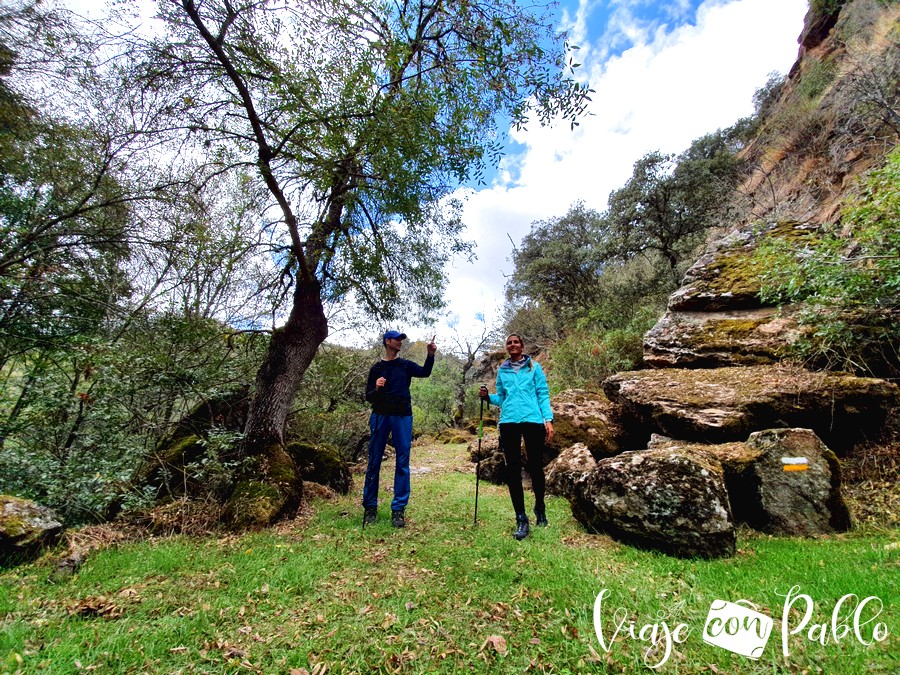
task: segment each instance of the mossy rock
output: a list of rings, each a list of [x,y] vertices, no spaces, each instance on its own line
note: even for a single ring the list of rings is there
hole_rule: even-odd
[[[0,565],[13,565],[28,561],[36,556],[44,549],[57,543],[65,527],[53,511],[32,501],[9,495],[0,495]]]
[[[289,498],[285,491],[271,483],[255,480],[245,480],[238,483],[226,504],[224,515],[226,522],[236,530],[257,529],[268,526],[276,520],[284,510]]]
[[[170,435],[173,438],[195,435],[204,435],[213,427],[229,431],[241,432],[244,428],[249,411],[250,397],[250,388],[245,386],[234,392],[204,401],[199,404],[187,415],[179,421]]]
[[[481,425],[483,429],[492,428],[496,428],[498,423],[494,412],[489,412],[486,405],[484,415],[481,421]],[[476,416],[468,420],[464,428],[471,434],[478,434],[479,420]],[[494,410],[497,411],[496,407]]]
[[[452,428],[448,428],[441,431],[435,438],[435,443],[446,444],[465,444],[469,442],[470,437],[460,430]],[[475,432],[477,435],[477,428]]]
[[[721,465],[735,522],[766,533],[796,536],[811,536],[845,531],[851,528],[851,515],[841,493],[841,476],[840,461],[810,429],[766,429],[752,434],[747,441],[712,445],[669,440],[655,447],[706,457]],[[802,471],[786,471],[780,458],[803,456],[809,462]]]
[[[778,238],[802,243],[813,240],[817,235],[817,228],[795,221],[777,221],[770,223],[755,223],[734,232],[713,244],[686,273],[681,287],[669,299],[669,309],[680,311],[720,311],[758,308],[764,306],[759,296],[761,285],[755,261],[756,247],[765,238]]]
[[[254,529],[269,525],[298,506],[302,497],[303,481],[291,456],[281,444],[273,444],[264,455],[258,456],[239,481],[226,503],[223,518],[235,530]]]
[[[308,481],[327,486],[341,494],[347,494],[352,486],[352,478],[349,466],[336,449],[325,445],[314,445],[298,441],[288,444],[286,451],[293,460],[302,479]]]
[[[684,312],[668,311],[644,337],[643,358],[645,365],[655,368],[672,367],[701,368],[773,364],[779,362],[795,342],[808,331],[797,323],[795,307],[738,310],[723,312]]]
[[[157,496],[168,495],[180,495],[187,489],[190,494],[192,488],[197,487],[185,471],[186,466],[198,461],[205,454],[205,446],[201,437],[195,434],[189,434],[185,436],[165,439],[156,450],[153,457],[145,461],[131,481],[139,487],[149,486],[157,490]]]
[[[158,497],[167,497],[208,492],[209,485],[196,483],[185,471],[185,467],[200,460],[206,453],[205,439],[212,428],[236,432],[243,430],[249,408],[249,388],[244,387],[235,392],[201,402],[175,425],[174,429],[159,443],[153,454],[136,471],[132,481],[138,488],[151,487],[155,489]]]
[[[683,452],[676,446],[627,453],[598,461],[592,469],[574,483],[570,503],[573,515],[590,533],[604,533],[636,547],[659,551],[679,557],[708,559],[733,556],[736,550],[736,536],[721,467],[706,457]]]
[[[862,378],[842,373],[813,372],[802,368],[781,366],[748,366],[705,369],[682,369],[670,368],[619,373],[604,381],[603,386],[608,397],[619,404],[628,419],[628,426],[686,441],[720,443],[741,440],[754,431],[783,427],[811,428],[835,452],[842,455],[863,439],[881,433],[889,407],[900,398],[900,389],[894,384],[875,378]]]

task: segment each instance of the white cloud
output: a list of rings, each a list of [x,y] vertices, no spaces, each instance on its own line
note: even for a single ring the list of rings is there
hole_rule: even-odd
[[[517,245],[534,221],[562,215],[578,199],[596,210],[604,211],[609,193],[625,184],[635,161],[650,151],[680,152],[700,135],[728,126],[752,112],[752,96],[772,71],[786,72],[795,61],[807,0],[709,0],[700,5],[695,22],[674,28],[637,21],[631,11],[634,1],[612,2],[610,23],[602,37],[589,35],[590,13],[597,5],[596,0],[583,0],[574,16],[563,16],[563,21],[571,30],[574,42],[582,46],[583,71],[595,91],[590,113],[573,132],[567,124],[514,133],[512,138],[526,147],[523,154],[504,162],[495,185],[471,194],[464,209],[468,237],[478,242],[476,263],[459,262],[449,272],[448,298],[450,310],[459,316],[461,330],[482,310],[490,322],[503,298],[504,274],[512,272],[510,237]],[[683,17],[687,6],[683,0],[670,2],[671,15]],[[633,45],[612,58],[606,45],[623,43]]]

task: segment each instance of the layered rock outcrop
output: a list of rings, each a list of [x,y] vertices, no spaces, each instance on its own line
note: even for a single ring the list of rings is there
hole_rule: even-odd
[[[680,439],[715,443],[746,439],[753,431],[782,427],[800,427],[812,429],[839,455],[867,436],[879,432],[883,425],[888,407],[897,400],[899,391],[897,385],[875,378],[862,378],[842,373],[814,372],[797,367],[781,365],[699,369],[666,369],[635,371],[616,374],[602,384],[609,398],[623,407],[623,417],[649,434],[653,432]]]

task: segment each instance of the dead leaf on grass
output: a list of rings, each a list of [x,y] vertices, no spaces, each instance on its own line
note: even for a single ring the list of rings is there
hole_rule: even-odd
[[[115,618],[120,617],[124,613],[123,609],[110,602],[103,596],[88,596],[78,601],[70,608],[69,613],[73,615],[88,617],[94,616],[98,617]]]
[[[481,652],[489,645],[500,655],[506,655],[508,651],[506,640],[502,636],[492,635],[487,638],[478,651]]]

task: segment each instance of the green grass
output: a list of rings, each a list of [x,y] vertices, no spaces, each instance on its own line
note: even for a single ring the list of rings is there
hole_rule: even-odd
[[[812,540],[776,538],[742,533],[736,558],[714,561],[685,561],[635,549],[580,531],[563,500],[551,498],[548,505],[549,526],[520,543],[512,540],[513,518],[505,488],[481,483],[478,526],[473,526],[474,476],[455,469],[464,465],[465,446],[413,449],[413,465],[432,467],[433,472],[414,476],[408,528],[397,531],[390,526],[389,494],[383,493],[378,523],[362,530],[358,488],[349,496],[315,502],[313,515],[290,528],[223,538],[192,539],[180,537],[129,544],[92,554],[74,579],[59,585],[49,584],[50,558],[0,574],[0,672],[73,672],[89,668],[108,673],[245,672],[373,673],[534,672],[562,673],[651,672],[643,663],[645,643],[622,636],[605,652],[593,631],[594,597],[604,588],[611,591],[602,615],[606,626],[619,606],[639,627],[650,622],[684,623],[692,630],[657,673],[900,672],[900,608],[898,531],[872,531]],[[850,633],[838,643],[819,644],[797,634],[790,638],[788,658],[781,655],[780,623],[784,593],[796,584],[815,601],[811,623],[829,622],[833,605],[846,593],[879,597],[886,606],[877,621],[887,624],[889,638],[865,648]],[[776,621],[763,657],[755,662],[703,642],[702,631],[711,601],[748,599]],[[796,626],[804,608],[796,606],[789,620]],[[381,486],[391,485],[390,471],[384,471]]]

